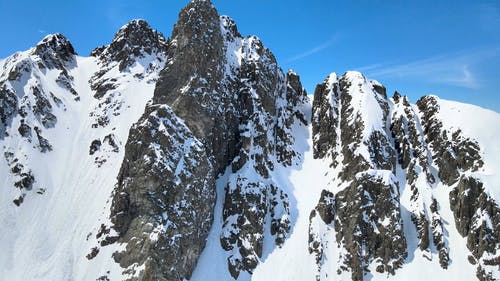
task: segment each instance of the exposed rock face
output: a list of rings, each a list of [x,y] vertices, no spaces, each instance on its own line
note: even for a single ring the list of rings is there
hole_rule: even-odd
[[[58,33],[59,34],[50,35],[46,37],[37,45],[33,51],[33,54],[38,55],[41,60],[43,65],[48,68],[55,68],[62,69],[67,65],[64,65],[68,62],[72,62],[76,53],[73,47],[69,41],[63,35]]]
[[[450,185],[454,184],[459,180],[460,170],[464,171],[468,170],[472,171],[476,171],[483,166],[483,161],[479,154],[479,145],[474,141],[463,136],[460,130],[449,132],[442,129],[442,122],[435,116],[439,109],[436,99],[432,96],[426,96],[417,101],[417,105],[422,114],[422,124],[427,140],[433,151],[433,158],[439,169],[439,177],[445,184]]]
[[[362,280],[368,266],[374,262],[377,271],[394,274],[395,270],[401,267],[407,255],[405,238],[403,234],[399,203],[399,185],[394,174],[396,166],[396,154],[387,135],[386,121],[389,113],[389,105],[382,86],[376,82],[367,80],[360,73],[348,72],[339,78],[333,73],[316,89],[312,120],[315,157],[331,159],[333,168],[339,170],[339,179],[333,179],[338,187],[335,193],[325,190],[316,208],[310,215],[309,251],[315,255],[318,266],[318,280],[323,279],[326,273],[322,270],[325,248],[336,246],[328,246],[328,235],[335,235],[338,246],[344,250],[339,254],[340,262],[336,273],[350,272],[351,280]],[[374,111],[375,115],[368,118],[363,110]],[[327,225],[326,237],[322,230],[323,223]],[[322,222],[316,218],[319,213]]]
[[[222,172],[234,156],[236,150],[225,151],[235,146],[237,129],[236,106],[232,101],[232,95],[226,81],[224,65],[226,61],[224,43],[221,28],[221,22],[216,10],[209,1],[193,1],[179,13],[179,19],[174,28],[167,55],[168,59],[166,66],[162,71],[155,90],[153,104],[168,104],[178,116],[184,120],[196,137],[204,140],[211,156],[215,156],[215,168],[218,173]]]
[[[477,270],[477,277],[481,280],[494,280],[491,274],[496,270],[488,261],[487,256],[496,256],[500,248],[500,209],[498,205],[484,189],[482,181],[467,174],[478,171],[484,165],[477,142],[463,135],[462,130],[449,131],[445,130],[438,114],[440,110],[437,97],[431,96],[425,96],[418,101],[417,105],[422,114],[422,126],[427,139],[432,149],[432,156],[439,169],[439,177],[443,183],[454,187],[450,194],[450,206],[453,212],[457,229],[462,236],[467,237],[467,246],[476,260],[480,260]]]
[[[90,55],[99,58],[103,63],[108,62],[119,62],[119,71],[122,71],[131,66],[135,63],[137,58],[143,58],[147,56],[156,56],[160,53],[165,51],[166,47],[166,42],[162,34],[152,29],[146,21],[142,20],[133,20],[124,26],[118,31],[110,45],[99,47],[92,51]]]
[[[390,214],[399,214],[399,186],[394,174],[396,166],[395,157],[406,175],[405,188],[411,189],[408,210],[419,240],[418,246],[424,257],[431,259],[431,251],[437,251],[440,265],[445,269],[449,266],[449,248],[445,236],[444,222],[441,216],[439,203],[432,195],[437,183],[437,177],[446,185],[458,184],[450,194],[450,202],[460,234],[468,238],[467,245],[477,260],[486,260],[482,255],[487,252],[490,257],[496,255],[498,247],[498,224],[496,216],[498,205],[484,192],[481,182],[476,179],[464,176],[464,172],[475,172],[483,166],[478,143],[464,136],[460,130],[446,131],[438,115],[439,107],[437,99],[431,96],[424,97],[417,102],[418,110],[411,105],[407,98],[396,92],[391,101],[386,99],[383,86],[359,78],[358,74],[348,73],[339,79],[333,74],[317,87],[313,107],[313,136],[315,157],[331,159],[333,168],[339,172],[339,179],[332,181],[340,187],[336,192],[324,191],[316,208],[310,215],[310,252],[314,254],[319,267],[318,280],[324,277],[321,267],[325,260],[325,250],[328,246],[328,235],[335,235],[337,243],[345,248],[348,254],[343,266],[339,267],[338,272],[351,271],[353,280],[362,280],[366,268],[375,260],[381,263],[372,265],[378,272],[387,271],[394,274],[394,270],[401,266],[406,256],[406,245],[400,228],[381,231],[377,219],[386,211]],[[361,89],[355,93],[360,96],[367,92],[375,97],[371,106],[378,104],[382,122],[378,124],[364,118],[363,113],[356,110],[370,106],[359,102],[352,93],[355,84]],[[478,278],[486,280],[491,277],[489,262],[482,262],[477,268]],[[383,254],[378,247],[389,241],[395,232],[401,239],[391,246],[385,245]],[[392,227],[400,221],[400,214],[390,218]],[[383,175],[378,182],[372,176],[377,173]],[[390,127],[386,128],[386,119],[390,112]],[[368,253],[361,257],[358,249],[364,249]],[[393,192],[380,193],[384,186]],[[359,147],[366,146],[364,153],[360,153]],[[366,137],[366,127],[373,129]],[[377,236],[369,233],[375,227]],[[390,131],[394,144],[387,136]],[[374,206],[364,213],[366,206]],[[393,234],[384,237],[385,232]],[[379,259],[370,259],[371,255]]]
[[[15,92],[10,89],[4,84],[2,84],[0,90],[0,138],[3,139],[7,134],[8,136],[7,128],[10,127],[13,115],[16,113],[18,106],[18,100]]]
[[[467,238],[467,245],[472,254],[470,259],[475,265],[478,260],[477,275],[480,280],[492,280],[491,264],[499,248],[498,239],[498,206],[484,190],[480,180],[466,175],[479,171],[484,165],[477,142],[465,136],[460,129],[446,130],[439,115],[439,103],[436,97],[426,96],[419,100],[416,106],[412,106],[406,97],[396,92],[390,101],[386,96],[385,88],[376,82],[367,80],[358,73],[347,73],[339,79],[334,73],[317,86],[313,106],[313,141],[314,157],[330,159],[332,170],[340,176],[332,179],[333,186],[338,186],[337,190],[324,190],[317,206],[310,216],[309,251],[315,255],[318,266],[318,281],[326,277],[321,267],[328,258],[325,253],[334,234],[337,244],[345,249],[338,254],[345,265],[340,265],[337,272],[340,276],[345,271],[350,271],[352,280],[362,280],[369,266],[380,272],[386,271],[394,274],[394,270],[400,267],[406,257],[406,245],[402,229],[399,203],[401,186],[409,190],[406,209],[417,232],[419,250],[424,257],[430,260],[436,251],[441,267],[447,269],[450,263],[448,242],[446,236],[445,222],[441,215],[441,203],[434,198],[435,188],[441,182],[445,185],[454,187],[450,194],[450,203],[459,233]],[[407,182],[397,182],[395,175],[398,165],[402,170]],[[389,228],[381,230],[379,217],[385,217],[391,221]],[[372,113],[371,119],[365,118],[366,110]],[[391,245],[387,245],[393,236],[398,237]],[[359,254],[360,249],[365,250],[364,255]]]
[[[417,113],[411,105],[406,96],[402,97],[397,91],[393,97],[394,106],[391,123],[391,132],[394,139],[394,144],[399,156],[398,159],[399,163],[406,173],[406,187],[411,189],[410,205],[408,209],[411,215],[411,219],[416,228],[419,241],[418,245],[424,257],[431,258],[431,250],[430,246],[431,240],[439,253],[439,257],[440,263],[443,268],[447,268],[449,261],[449,250],[444,240],[444,236],[443,221],[438,211],[439,208],[438,203],[432,196],[427,196],[427,194],[432,194],[432,189],[435,188],[436,180],[432,170],[432,154],[426,141],[424,133],[421,128],[421,123]]]
[[[35,47],[0,61],[0,136],[2,153],[0,178],[6,186],[4,198],[8,197],[14,208],[20,207],[21,217],[34,205],[50,210],[40,215],[48,224],[57,225],[61,216],[46,215],[54,209],[63,208],[66,215],[75,216],[82,212],[86,215],[77,220],[69,220],[67,229],[74,229],[71,223],[86,225],[87,240],[81,239],[81,235],[67,235],[67,239],[80,243],[79,239],[87,241],[93,248],[81,256],[92,262],[97,260],[101,265],[115,262],[102,246],[115,243],[119,235],[111,230],[109,220],[95,219],[103,206],[109,210],[112,199],[106,207],[103,201],[99,207],[91,209],[95,202],[110,195],[114,184],[108,179],[117,177],[131,125],[139,119],[148,100],[153,96],[154,84],[165,62],[166,43],[161,34],[154,31],[143,21],[133,21],[121,29],[111,44],[93,53],[97,57],[78,57],[68,40],[59,34],[47,36]],[[53,280],[72,279],[93,279],[88,277],[77,277],[73,271],[70,275],[45,277]],[[76,200],[63,200],[53,204],[59,196],[64,197],[70,191]],[[94,220],[91,225],[103,226],[100,232],[92,230],[87,221]],[[118,252],[115,259],[126,265],[131,260],[123,259]],[[60,231],[46,240],[57,240],[64,231]],[[190,212],[189,207],[179,206],[179,212]],[[91,196],[74,195],[82,190],[87,191]],[[36,279],[33,270],[26,279]],[[91,183],[84,178],[89,175],[93,178]],[[16,280],[20,273],[12,271]],[[37,253],[27,254],[37,259]],[[2,211],[1,220],[8,216]],[[208,231],[209,225],[199,231]],[[17,229],[25,227],[18,224]],[[31,206],[24,206],[29,201]],[[0,258],[4,262],[5,255]],[[107,260],[102,255],[108,255]],[[68,258],[70,264],[74,261]],[[154,266],[154,260],[149,262]],[[188,218],[189,214],[182,216]]]
[[[288,195],[278,183],[274,182],[272,175],[277,168],[289,166],[296,162],[298,156],[293,147],[295,140],[291,133],[291,128],[293,124],[306,125],[301,108],[308,100],[296,74],[290,71],[286,77],[280,70],[272,53],[255,37],[241,38],[235,30],[234,24],[226,18],[222,18],[225,38],[234,38],[226,44],[226,56],[234,72],[232,76],[237,79],[232,85],[236,91],[235,102],[238,109],[237,153],[231,162],[231,175],[225,191],[225,200],[223,212],[223,231],[221,237],[221,243],[224,249],[231,252],[228,258],[229,271],[236,280],[240,271],[252,272],[257,265],[262,254],[264,237],[271,234],[276,245],[281,246],[290,230]],[[266,229],[264,221],[269,217],[271,222],[271,229]],[[233,54],[235,50],[241,54],[241,59],[236,61]]]
[[[118,186],[113,199],[111,214],[111,221],[120,238],[117,242],[128,242],[126,250],[115,254],[114,258],[123,267],[133,271],[137,265],[145,265],[145,270],[139,273],[137,280],[179,280],[188,279],[204,246],[206,235],[212,223],[213,202],[215,198],[212,166],[201,143],[197,140],[183,123],[167,106],[150,105],[140,120],[131,130],[125,153],[126,156],[119,175]]]
[[[484,193],[483,184],[479,181],[471,177],[462,176],[457,186],[450,194],[450,205],[454,213],[457,229],[462,236],[467,237],[467,246],[478,260],[482,256],[484,252],[495,254],[498,246],[498,241],[500,215],[498,206],[489,196]],[[484,219],[489,217],[489,221]]]
[[[277,245],[282,245],[290,230],[288,193],[270,177],[277,167],[293,166],[299,156],[293,147],[295,140],[290,131],[295,123],[305,125],[307,122],[301,108],[308,101],[297,74],[290,72],[285,76],[270,51],[255,37],[242,38],[231,18],[219,16],[210,1],[192,1],[180,14],[167,47],[166,65],[160,74],[152,101],[136,126],[131,130],[117,188],[114,195],[111,212],[112,227],[119,234],[115,237],[109,235],[103,240],[104,244],[117,240],[128,245],[125,251],[114,256],[129,273],[136,274],[139,279],[152,277],[161,280],[181,280],[189,278],[203,247],[211,225],[215,200],[215,179],[225,171],[231,174],[226,187],[223,214],[224,223],[221,235],[221,245],[228,253],[228,268],[235,280],[241,271],[252,272],[262,255],[264,236],[271,235]],[[176,184],[167,180],[171,177],[162,170],[151,169],[151,163],[141,158],[146,154],[156,161],[170,157],[176,147],[172,140],[182,143],[197,143],[195,152],[190,152],[190,159],[196,155],[198,165],[184,168],[196,183],[184,178]],[[156,122],[149,121],[158,114],[156,106],[167,112],[162,123],[173,123],[163,133],[166,140],[160,143],[149,132],[159,130]],[[177,202],[183,202],[191,217],[185,218],[185,213],[163,216]],[[154,147],[166,149],[161,153],[149,153]],[[176,128],[179,124],[185,126],[181,135]],[[178,160],[173,159],[169,169],[174,169]],[[264,227],[267,217],[271,222],[269,227]],[[191,251],[185,251],[186,245],[191,245]],[[181,220],[188,220],[190,224],[181,224]],[[144,265],[144,271],[137,270]],[[179,156],[187,153],[179,151]],[[136,241],[142,241],[138,247]]]
[[[338,155],[338,152],[332,148],[337,146],[338,138],[336,129],[339,125],[339,112],[340,108],[338,102],[340,99],[339,95],[340,91],[340,87],[336,75],[332,75],[328,77],[328,81],[318,84],[315,90],[313,104],[313,112],[312,121],[314,158],[325,158],[329,152],[332,154],[327,156],[332,159],[335,166],[339,163],[335,161]]]
[[[41,85],[38,78],[47,69],[59,72],[58,81],[67,81],[65,85],[68,91],[72,91],[71,82],[73,79],[68,73],[68,69],[72,67],[74,63],[76,54],[71,44],[65,37],[60,34],[55,34],[46,37],[27,53],[19,53],[13,56],[6,61],[3,67],[5,71],[0,79],[0,124],[0,139],[8,135],[7,128],[16,113],[20,115],[25,128],[20,129],[21,136],[28,136],[27,127],[42,126],[47,129],[55,126],[57,119],[53,112],[53,106],[61,106],[61,100],[54,97],[53,93],[47,93]],[[26,92],[23,88],[25,81],[31,78],[35,81]],[[36,119],[35,123],[32,123],[32,119]]]

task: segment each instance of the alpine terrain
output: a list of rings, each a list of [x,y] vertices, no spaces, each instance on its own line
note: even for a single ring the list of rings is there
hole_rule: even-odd
[[[71,43],[61,34],[48,35],[33,48],[0,60],[0,280],[190,280],[194,281],[229,280],[500,280],[500,126],[500,113],[427,95],[414,102],[399,93],[390,94],[382,84],[354,71],[320,77],[313,96],[307,96],[295,71],[283,72],[271,51],[255,36],[242,36],[231,18],[220,15],[209,0],[192,0],[181,12],[169,39],[153,29],[143,20],[134,20],[122,27],[108,45],[97,48],[87,57],[77,55]]]

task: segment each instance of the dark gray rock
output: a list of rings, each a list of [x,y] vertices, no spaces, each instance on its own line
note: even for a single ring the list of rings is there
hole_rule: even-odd
[[[144,265],[145,269],[134,280],[180,280],[189,279],[204,246],[212,221],[215,198],[214,173],[211,163],[201,143],[167,106],[149,105],[138,123],[131,128],[130,136],[125,149],[125,156],[119,176],[118,185],[114,192],[111,213],[112,226],[118,234],[118,242],[127,244],[125,251],[114,253],[114,258],[128,273],[136,271],[135,266]],[[108,241],[117,239],[107,236]]]
[[[31,93],[34,97],[35,103],[32,107],[32,111],[39,122],[46,128],[53,128],[57,122],[57,118],[52,112],[52,106],[48,98],[48,95],[41,90],[40,87],[35,86],[31,88]]]
[[[44,153],[50,151],[52,151],[53,147],[52,146],[48,140],[42,136],[42,131],[38,126],[37,128],[35,125],[34,130],[36,133],[39,144],[39,148],[40,152]]]
[[[118,88],[122,82],[119,78],[109,73],[118,70],[119,72],[128,74],[132,71],[135,64],[141,64],[144,69],[142,72],[134,73],[133,79],[144,80],[148,83],[152,83],[156,82],[156,78],[164,63],[167,46],[166,41],[162,34],[154,30],[143,20],[133,20],[124,26],[116,33],[114,38],[110,44],[96,49],[90,54],[97,58],[100,69],[92,77],[89,82],[91,88],[94,93],[93,97],[99,101],[96,107],[92,110],[90,114],[94,121],[91,127],[95,128],[108,126],[112,118],[121,114],[123,110],[124,99],[122,94]]]
[[[289,130],[296,120],[304,125],[308,124],[307,120],[302,111],[302,106],[308,103],[307,93],[302,86],[299,76],[294,71],[288,71],[286,78],[287,87],[286,92],[286,98],[287,104],[283,107],[278,107],[277,112],[278,122],[275,127],[277,140],[276,141],[276,148],[277,160],[287,166],[291,166],[293,159],[298,156],[293,147],[295,140],[294,136],[290,132]]]
[[[500,245],[499,241],[500,237],[500,209],[497,203],[489,196],[485,192],[482,182],[472,177],[462,176],[458,184],[450,193],[450,205],[454,215],[456,226],[458,231],[463,237],[467,237],[467,246],[474,256],[479,259],[485,252],[492,254],[496,254]],[[482,217],[488,217],[487,221]]]
[[[93,140],[90,146],[89,151],[89,155],[92,155],[99,150],[102,144],[102,142],[98,139],[94,140]]]
[[[104,65],[110,62],[117,62],[119,65],[119,70],[124,71],[134,63],[135,63],[136,59],[144,57],[148,55],[153,55],[164,52],[166,47],[166,41],[161,33],[152,29],[146,21],[142,20],[133,20],[124,26],[116,33],[114,38],[110,45],[100,47],[93,50],[90,55],[99,58]]]
[[[422,114],[422,124],[427,141],[432,149],[433,153],[433,158],[439,169],[439,177],[444,184],[451,185],[457,182],[460,176],[460,171],[467,171],[465,170],[477,171],[484,164],[481,158],[479,145],[473,140],[463,137],[461,131],[448,132],[442,129],[443,126],[437,115],[439,111],[439,106],[436,99],[432,96],[425,96],[417,101],[417,105]]]
[[[223,84],[224,79],[225,47],[221,31],[221,23],[218,13],[209,1],[193,1],[180,12],[178,21],[174,28],[167,53],[168,61],[161,73],[155,89],[153,104],[168,104],[177,115],[184,120],[196,137],[202,139],[206,146],[210,155],[213,155],[216,171],[220,174],[232,160],[237,152],[236,146],[238,130],[238,117],[235,112],[237,104],[233,101],[233,93],[229,94],[230,90],[236,91],[236,85],[228,86]]]
[[[443,125],[437,114],[440,110],[437,98],[430,96],[425,96],[418,101],[417,105],[422,115],[422,127],[432,150],[432,156],[439,169],[439,177],[444,184],[451,185],[457,184],[450,193],[450,206],[454,214],[456,227],[459,233],[467,239],[467,247],[471,252],[475,259],[479,259],[486,253],[495,255],[500,247],[498,240],[500,236],[500,223],[499,208],[497,204],[485,191],[481,181],[464,173],[478,171],[484,164],[480,152],[480,148],[477,142],[464,136],[461,130],[449,131],[443,129]],[[477,277],[481,280],[492,280],[491,269],[484,264],[477,267]],[[441,265],[448,263],[448,257],[441,250],[442,239],[439,235],[433,239],[437,241],[436,247],[440,250],[440,259]],[[433,221],[433,226],[439,227],[441,223]]]
[[[362,280],[367,271],[367,266],[372,263],[376,263],[376,271],[392,273],[403,265],[407,255],[406,242],[402,229],[399,200],[399,187],[394,174],[397,160],[395,151],[386,134],[387,130],[382,131],[374,130],[368,136],[364,136],[365,121],[352,103],[353,94],[365,94],[356,88],[364,85],[372,85],[371,92],[367,93],[376,99],[377,104],[368,106],[377,106],[382,113],[381,122],[386,123],[389,111],[389,107],[383,86],[366,80],[361,74],[349,73],[339,78],[332,74],[316,88],[312,119],[314,156],[318,158],[325,158],[332,161],[331,167],[340,166],[341,171],[339,175],[338,184],[345,183],[346,187],[335,194],[324,190],[315,210],[310,214],[309,251],[315,254],[319,272],[325,260],[323,256],[326,248],[332,246],[322,242],[322,234],[313,228],[317,214],[325,224],[334,228],[338,247],[344,248],[348,254],[340,257],[338,273],[350,271],[352,280]],[[368,155],[360,154],[357,149],[363,146],[368,151]]]
[[[337,241],[341,241],[351,255],[346,261],[352,271],[352,280],[361,280],[364,273],[363,264],[368,264],[374,260],[388,273],[395,274],[395,270],[402,266],[407,256],[406,243],[402,228],[402,223],[399,211],[399,194],[394,191],[399,188],[392,184],[385,183],[380,179],[367,174],[355,181],[348,187],[336,195],[335,200],[337,202],[335,228],[337,232]],[[388,224],[381,224],[384,218],[388,220]],[[365,255],[360,251],[365,248]],[[371,225],[376,225],[376,230]]]
[[[339,113],[339,109],[338,105],[340,97],[340,86],[338,82],[328,83],[328,78],[322,83],[317,85],[315,90],[312,110],[313,114],[312,118],[313,146],[314,158],[324,158],[328,152],[333,154],[329,156],[334,159],[333,165],[335,166],[338,164],[334,161],[338,154],[334,148],[337,146],[337,134],[336,129],[340,120],[338,117]]]
[[[40,57],[42,61],[42,65],[38,65],[51,69],[65,69],[68,63],[74,62],[74,57],[77,55],[72,45],[66,37],[61,34],[57,33],[57,34],[48,35],[40,42],[36,45],[32,53]]]
[[[220,17],[210,1],[193,1],[180,13],[167,48],[167,62],[157,83],[152,104],[168,104],[178,117],[182,118],[196,138],[202,142],[217,174],[223,173],[229,164],[237,180],[228,183],[225,194],[224,215],[224,229],[229,228],[235,231],[223,231],[221,241],[222,247],[230,252],[228,260],[230,273],[236,278],[240,271],[252,272],[262,254],[262,240],[267,231],[273,236],[277,245],[282,245],[290,229],[288,195],[269,179],[274,167],[273,158],[277,156],[277,162],[283,165],[292,165],[297,154],[293,148],[294,139],[290,130],[296,120],[302,124],[306,122],[301,108],[308,100],[297,75],[290,72],[286,78],[271,52],[254,36],[242,38],[232,20],[227,17]],[[256,172],[263,180],[250,179],[242,168],[246,165]],[[265,230],[263,224],[267,216],[272,217],[270,230]],[[230,48],[241,49],[241,58],[237,61],[233,54],[235,50]]]
[[[441,265],[446,268],[448,264],[448,249],[443,239],[444,231],[442,225],[442,219],[437,211],[437,207],[429,209],[424,201],[422,194],[429,192],[431,187],[435,184],[435,180],[431,170],[432,162],[431,153],[422,133],[418,129],[421,125],[417,113],[413,110],[407,97],[395,92],[393,99],[395,106],[394,113],[391,119],[390,129],[394,142],[398,157],[398,161],[402,168],[406,170],[406,184],[410,189],[412,194],[410,199],[412,203],[409,207],[411,215],[411,219],[415,226],[419,240],[418,244],[421,251],[429,251],[430,239],[430,232],[432,235],[434,244],[439,249]],[[422,174],[427,181],[427,185],[421,183],[417,184],[417,180]]]
[[[15,115],[17,111],[18,105],[18,99],[16,95],[13,91],[8,88],[6,84],[0,83],[0,140],[4,139],[4,137],[8,134],[7,129],[11,124],[12,120]]]
[[[447,269],[450,262],[449,251],[445,242],[444,239],[445,232],[444,231],[442,219],[438,211],[439,207],[437,200],[433,198],[432,203],[430,207],[432,214],[432,226],[433,242],[435,246],[439,253],[439,261],[442,268]]]
[[[70,75],[69,74],[66,68],[62,68],[61,72],[57,78],[56,83],[63,88],[67,90],[76,98],[74,98],[77,102],[79,99],[79,95],[73,87],[73,82],[74,78]],[[62,103],[59,99],[59,102],[55,102],[59,104]]]
[[[24,138],[31,142],[32,132],[31,133],[31,128],[30,126],[26,124],[24,119],[21,119],[20,121],[20,125],[18,129],[19,134]]]
[[[327,224],[331,224],[334,221],[335,217],[335,198],[334,194],[326,190],[322,190],[321,196],[317,205],[315,208],[316,212],[320,215],[321,219]]]

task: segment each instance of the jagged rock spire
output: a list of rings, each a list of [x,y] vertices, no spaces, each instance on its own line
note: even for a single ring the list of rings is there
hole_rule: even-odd
[[[152,29],[146,21],[141,19],[137,19],[132,21],[121,27],[119,31],[115,34],[114,38],[110,45],[98,47],[91,52],[91,56],[99,57],[103,61],[115,61],[120,62],[120,71],[131,65],[134,60],[132,57],[142,57],[146,55],[151,55],[157,53],[165,52],[166,48],[166,41],[161,32]]]
[[[169,104],[179,117],[183,118],[196,136],[205,138],[212,133],[212,128],[215,126],[209,112],[219,102],[222,91],[216,91],[223,78],[223,70],[219,65],[225,61],[224,54],[224,42],[221,32],[221,25],[219,15],[211,3],[207,1],[192,1],[181,11],[178,20],[174,27],[171,37],[171,43],[168,49],[167,56],[170,63],[162,72],[156,87],[152,103],[159,104]],[[185,85],[190,85],[190,91],[186,91]],[[215,90],[218,94],[212,94]]]
[[[62,68],[63,64],[72,60],[76,53],[72,45],[66,37],[59,33],[48,35],[37,44],[32,53],[39,56],[48,68]]]

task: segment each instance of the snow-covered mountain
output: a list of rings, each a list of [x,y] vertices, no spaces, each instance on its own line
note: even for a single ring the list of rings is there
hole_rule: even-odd
[[[28,51],[16,53],[0,62],[0,182],[3,189],[0,196],[0,280],[380,280],[500,280],[500,172],[500,150],[498,146],[500,114],[474,106],[426,96],[413,103],[397,92],[389,98],[383,85],[357,72],[333,73],[317,86],[313,97],[307,95],[295,71],[283,72],[269,49],[255,36],[243,37],[230,17],[220,16],[209,0],[194,0],[182,10],[169,40],[142,20],[135,20],[122,27],[110,44],[95,49],[88,58],[77,55],[71,43],[61,34],[49,35]]]

